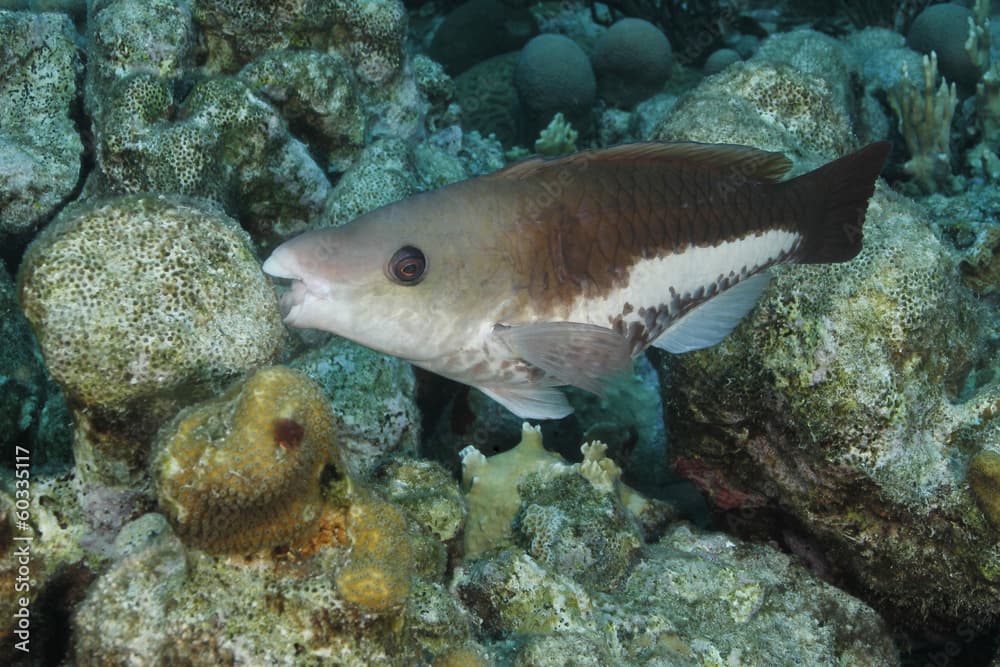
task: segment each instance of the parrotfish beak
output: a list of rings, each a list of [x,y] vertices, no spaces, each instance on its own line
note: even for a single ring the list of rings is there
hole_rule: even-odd
[[[274,277],[295,280],[299,280],[301,275],[287,247],[283,245],[276,248],[262,265],[262,270],[267,274]]]

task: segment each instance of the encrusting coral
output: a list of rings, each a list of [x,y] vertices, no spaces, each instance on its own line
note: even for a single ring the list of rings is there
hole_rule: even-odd
[[[324,475],[337,475],[334,419],[322,390],[302,373],[278,366],[263,369],[218,397],[184,410],[159,432],[151,463],[160,506],[183,541],[213,552],[245,552],[303,545],[316,529],[322,509]]]
[[[401,610],[409,595],[414,574],[413,551],[410,539],[406,532],[406,520],[401,510],[394,505],[371,496],[363,499],[355,499],[348,512],[347,529],[351,544],[351,559],[336,575],[337,588],[345,601],[368,613],[386,613]]]

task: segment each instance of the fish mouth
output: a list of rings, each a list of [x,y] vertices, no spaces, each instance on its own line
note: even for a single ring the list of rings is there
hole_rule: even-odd
[[[284,321],[290,324],[294,324],[298,312],[301,308],[307,296],[308,290],[304,283],[300,280],[296,279],[292,279],[289,290],[283,294],[279,300],[279,310]]]

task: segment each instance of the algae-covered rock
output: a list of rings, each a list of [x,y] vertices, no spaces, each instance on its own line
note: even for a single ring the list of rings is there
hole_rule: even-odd
[[[1000,613],[1000,559],[996,533],[969,492],[966,474],[969,457],[1000,442],[991,406],[997,397],[994,377],[973,372],[987,361],[989,327],[985,312],[960,285],[954,260],[931,230],[923,213],[905,199],[880,188],[869,205],[863,251],[852,263],[792,268],[778,272],[772,288],[743,324],[719,346],[686,355],[663,357],[663,368],[669,376],[664,386],[675,466],[702,486],[718,510],[755,510],[736,523],[749,530],[766,532],[783,525],[791,548],[821,554],[813,560],[900,623],[919,623],[928,617],[948,623],[969,617],[996,618]]]
[[[232,73],[264,52],[308,48],[318,51],[334,48],[347,58],[365,82],[378,85],[385,83],[398,74],[403,62],[402,42],[406,27],[406,15],[402,3],[397,0],[315,0],[291,3],[275,3],[264,0],[198,0],[192,4],[195,20],[205,36],[208,52],[205,67],[210,71]]]
[[[422,526],[442,543],[451,543],[461,537],[467,515],[466,504],[458,485],[444,468],[432,462],[412,459],[404,459],[392,463],[383,473],[382,485],[389,500],[397,504],[405,510],[409,518]]]
[[[321,210],[330,185],[304,144],[292,137],[279,113],[240,79],[221,77],[201,82],[188,93],[175,116],[171,89],[162,79],[150,74],[137,74],[117,81],[107,98],[115,102],[95,122],[98,140],[98,176],[89,183],[93,191],[116,193],[160,192],[197,196],[213,200],[240,219],[261,245],[269,245],[302,228]]]
[[[416,402],[416,384],[412,367],[400,359],[384,355],[342,338],[332,337],[327,343],[307,352],[290,363],[291,367],[302,371],[321,387],[330,404],[336,426],[337,437],[346,469],[359,478],[365,477],[379,464],[386,460],[414,453],[420,437],[420,417]]]
[[[0,10],[0,157],[0,238],[29,233],[54,214],[71,195],[79,178],[83,145],[70,114],[79,93],[78,86],[82,73],[82,65],[75,41],[73,23],[64,15],[6,11]]]
[[[104,113],[118,104],[110,92],[120,80],[138,74],[148,74],[171,87],[180,81],[194,60],[195,35],[189,2],[180,3],[169,0],[155,0],[140,3],[129,0],[99,0],[88,4],[88,60],[85,103],[88,112],[99,122]]]
[[[795,161],[823,162],[844,155],[860,145],[854,130],[859,124],[858,113],[849,84],[850,64],[842,46],[832,39],[809,32],[787,34],[769,41],[767,51],[746,62],[733,64],[718,74],[707,78],[678,102],[653,130],[652,139],[666,141],[680,140],[743,144],[766,150],[784,152]]]
[[[493,493],[477,500],[504,503],[511,494],[501,482],[510,482],[519,489],[520,507],[514,526],[518,547],[498,540],[497,547],[466,559],[456,570],[451,588],[480,622],[500,662],[520,665],[565,664],[566,651],[574,652],[574,664],[683,665],[726,664],[899,664],[898,655],[881,619],[869,606],[820,580],[789,557],[768,546],[746,544],[719,533],[704,533],[676,524],[655,544],[643,543],[634,526],[631,496],[618,480],[619,471],[600,445],[585,446],[585,461],[580,467],[548,462],[535,450],[537,430],[525,427],[525,442],[502,456],[502,466],[477,468],[478,482]],[[519,479],[511,474],[519,449],[533,452],[523,468],[535,470]],[[470,490],[470,526],[478,511]]]
[[[313,226],[336,226],[344,224],[376,208],[403,199],[416,191],[410,152],[404,141],[387,137],[369,144],[361,153],[354,164],[340,179],[327,200],[321,217]]]
[[[250,63],[240,71],[240,77],[249,82],[253,89],[277,107],[296,135],[305,140],[321,155],[329,171],[343,171],[363,146],[366,119],[360,104],[358,86],[353,72],[343,57],[336,53],[321,53],[310,51],[268,52]]]
[[[426,664],[462,649],[477,654],[472,638],[473,620],[439,582],[416,577],[418,566],[407,525],[399,508],[378,499],[360,494],[334,513],[308,552],[277,552],[253,558],[211,556],[183,545],[162,515],[149,514],[124,527],[117,541],[114,561],[95,583],[72,619],[74,665],[130,664],[320,664],[335,656],[337,664],[357,666],[376,664],[407,665]]]
[[[74,445],[78,474],[107,483],[117,483],[143,476],[149,440],[158,427],[181,407],[216,392],[238,374],[271,361],[277,354],[283,334],[275,296],[251,249],[247,234],[225,215],[196,202],[163,197],[129,196],[78,206],[63,212],[31,245],[22,263],[18,277],[21,305],[36,334],[48,370],[64,390],[73,409],[77,428]]]

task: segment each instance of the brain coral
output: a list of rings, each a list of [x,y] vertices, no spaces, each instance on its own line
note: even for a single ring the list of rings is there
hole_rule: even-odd
[[[968,90],[973,90],[980,76],[979,69],[970,57],[965,45],[968,38],[973,14],[967,7],[954,3],[941,3],[927,7],[918,14],[911,24],[907,37],[907,46],[921,53],[928,54],[933,51],[937,53],[941,74],[950,82],[954,82]]]
[[[226,391],[223,395],[184,410],[159,432],[151,463],[160,506],[183,540],[213,552],[249,552],[261,549],[302,545],[315,529],[322,510],[323,473],[335,460],[333,416],[322,390],[302,373],[279,366],[264,369]]]
[[[108,449],[96,456],[85,456],[80,448],[98,441],[77,433],[78,466],[86,459],[98,466],[118,459],[133,470],[144,463],[143,442],[180,407],[215,391],[243,371],[270,362],[277,353],[284,332],[272,287],[261,272],[246,234],[227,216],[189,200],[150,196],[128,196],[68,208],[39,235],[26,253],[18,275],[20,301],[38,340],[48,368],[77,410],[78,426],[92,436],[125,430],[133,444],[106,442]]]
[[[617,22],[597,39],[592,56],[593,67],[597,77],[599,95],[610,104],[627,108],[658,92],[671,74],[673,59],[671,46],[665,35],[651,23],[642,19],[626,18]]]
[[[532,39],[523,48],[515,70],[514,81],[527,125],[526,136],[533,138],[542,128],[546,127],[556,113],[562,112],[577,129],[585,131],[591,126],[590,111],[596,96],[596,82],[589,58],[580,46],[565,36],[553,34],[543,34]]]

